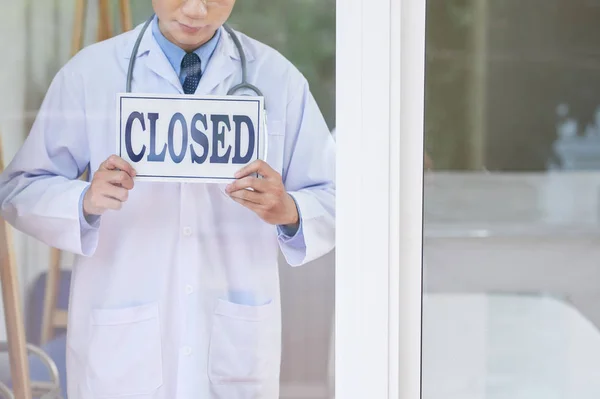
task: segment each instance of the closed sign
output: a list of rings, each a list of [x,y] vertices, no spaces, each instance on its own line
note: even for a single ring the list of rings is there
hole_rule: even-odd
[[[118,94],[117,108],[118,134],[118,142],[117,154],[132,165],[137,172],[136,179],[160,181],[223,182],[233,180],[235,172],[259,158],[261,154],[266,153],[265,146],[263,103],[263,97],[233,96],[215,96],[193,97],[180,95],[166,96],[131,94]]]

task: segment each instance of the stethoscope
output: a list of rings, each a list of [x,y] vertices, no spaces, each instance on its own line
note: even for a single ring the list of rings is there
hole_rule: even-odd
[[[258,88],[247,81],[247,65],[245,53],[241,44],[235,32],[225,23],[223,27],[233,40],[241,59],[242,79],[241,83],[233,87],[228,91],[227,95],[233,95],[240,90],[244,89],[248,89],[252,91],[257,95],[264,98],[263,94]],[[155,16],[154,13],[146,22],[138,36],[132,51],[127,75],[126,88],[127,93],[131,93],[131,89],[133,70],[139,47],[145,33],[145,32]]]

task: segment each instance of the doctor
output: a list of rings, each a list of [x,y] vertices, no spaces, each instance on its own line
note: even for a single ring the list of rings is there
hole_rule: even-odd
[[[135,180],[135,169],[115,155],[116,93],[124,91],[131,53],[142,26],[133,31],[87,47],[65,65],[53,80],[28,138],[0,178],[0,207],[2,216],[16,228],[52,246],[78,255],[73,269],[68,326],[67,369],[69,399],[125,398],[138,399],[278,399],[281,343],[281,314],[277,257],[279,248],[292,266],[301,265],[329,252],[334,247],[335,195],[334,173],[335,151],[332,138],[304,77],[280,53],[242,34],[237,33],[247,57],[248,81],[261,89],[267,104],[269,141],[267,163],[259,161],[242,170],[232,185],[141,182]],[[225,94],[242,79],[240,55],[223,25],[231,13],[235,0],[152,0],[156,17],[143,35],[136,57],[131,91],[145,93]],[[89,163],[90,181],[78,180]],[[251,177],[257,171],[263,179]]]

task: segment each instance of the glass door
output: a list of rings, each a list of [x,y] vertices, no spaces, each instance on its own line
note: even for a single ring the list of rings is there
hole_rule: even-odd
[[[428,399],[470,398],[475,399],[596,399],[600,393],[600,315],[597,304],[600,297],[599,226],[600,160],[600,102],[599,89],[600,46],[596,38],[600,8],[597,1],[427,0],[425,142],[431,162],[424,174],[424,239],[423,398]]]

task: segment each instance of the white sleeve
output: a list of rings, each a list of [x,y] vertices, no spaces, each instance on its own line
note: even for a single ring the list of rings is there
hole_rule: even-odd
[[[95,251],[98,238],[99,221],[91,225],[82,218],[81,203],[82,197],[90,183],[78,179],[84,171],[89,162],[90,155],[86,131],[83,90],[80,78],[63,67],[52,81],[30,133],[22,146],[6,169],[0,176],[0,212],[3,218],[17,229],[53,247],[89,257]]]
[[[290,237],[280,233],[280,247],[288,263],[293,266],[301,265],[316,259],[330,252],[335,246],[335,143],[315,100],[309,90],[308,83],[304,80],[302,85],[292,98],[287,107],[287,119],[284,158],[283,178],[286,189],[296,202],[300,216],[300,227],[294,236]]]

